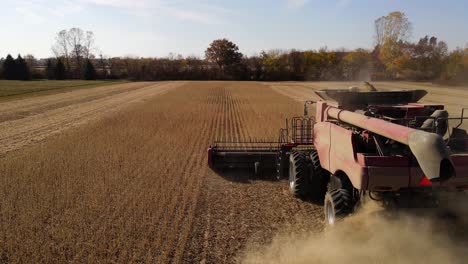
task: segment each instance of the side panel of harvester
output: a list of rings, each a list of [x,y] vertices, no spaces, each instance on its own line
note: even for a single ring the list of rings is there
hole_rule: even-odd
[[[366,189],[367,183],[367,175],[366,168],[360,165],[356,160],[356,155],[353,140],[353,136],[352,131],[329,122],[323,122],[316,125],[314,129],[315,138],[314,139],[314,144],[319,154],[322,168],[326,169],[333,174],[345,173],[349,178],[355,187],[359,189]]]
[[[411,157],[398,155],[380,156],[373,153],[360,153],[357,149],[356,139],[360,136],[347,126],[335,121],[343,119],[367,129],[380,132],[379,134],[408,144],[411,149],[411,145],[405,142],[412,140],[410,135],[415,134],[425,137],[438,137],[437,135],[394,124],[378,119],[368,117],[328,106],[325,102],[318,102],[316,115],[317,123],[314,127],[314,144],[319,154],[321,166],[331,173],[337,175],[343,172],[349,179],[355,188],[362,190],[379,191],[397,191],[404,188],[435,186],[453,187],[462,189],[468,187],[462,184],[468,182],[468,154],[450,154],[433,143],[439,141],[433,141],[425,145],[424,141],[419,142],[413,149],[421,148],[419,155],[421,161],[428,165],[424,155],[434,149],[440,148],[440,155],[436,156],[435,164],[440,162],[440,171],[434,171],[441,180],[430,181],[431,177],[424,173],[420,162],[415,162]],[[443,173],[450,174],[448,178],[442,178]],[[435,138],[443,143],[441,138]],[[455,170],[450,172],[451,167]]]
[[[353,132],[350,130],[330,122],[327,122],[326,110],[328,106],[325,102],[319,101],[317,104],[316,118],[317,122],[314,127],[314,145],[316,148],[319,155],[322,168],[334,174],[345,173],[356,188],[363,190],[367,189],[367,168],[359,164],[356,159],[355,145],[353,141]]]

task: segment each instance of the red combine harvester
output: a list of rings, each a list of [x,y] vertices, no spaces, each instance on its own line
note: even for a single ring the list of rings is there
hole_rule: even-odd
[[[364,195],[393,206],[416,207],[434,206],[438,203],[436,193],[441,192],[461,192],[468,188],[468,140],[466,130],[461,128],[464,118],[464,108],[460,117],[453,118],[449,116],[443,105],[416,103],[428,93],[424,90],[402,91],[379,91],[361,92],[352,89],[324,90],[316,92],[322,100],[316,102],[307,101],[304,106],[304,116],[292,118],[290,122],[286,121],[286,128],[280,129],[278,142],[214,142],[208,150],[208,164],[214,171],[232,168],[251,169],[257,174],[266,174],[272,170],[278,179],[288,178],[290,192],[296,197],[324,202],[325,221],[330,224],[351,213]],[[316,104],[315,118],[308,116],[308,107],[312,104]],[[453,127],[449,127],[452,122],[458,123]]]

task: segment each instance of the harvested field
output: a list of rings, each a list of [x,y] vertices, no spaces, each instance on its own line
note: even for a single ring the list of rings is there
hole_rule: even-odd
[[[69,91],[80,89],[87,89],[96,87],[109,85],[121,83],[125,83],[122,81],[92,81],[78,80],[68,81],[54,80],[22,81],[0,80],[0,102],[8,100],[36,96],[59,93]]]
[[[275,238],[278,233],[318,234],[323,230],[322,207],[292,198],[289,193],[287,183],[255,178],[252,174],[235,172],[216,174],[207,167],[206,147],[215,139],[246,140],[258,138],[276,140],[278,128],[283,126],[285,118],[302,114],[302,100],[312,98],[312,83],[200,82],[163,82],[159,83],[135,83],[89,89],[32,98],[0,104],[0,239],[0,262],[55,263],[71,262],[112,263],[144,262],[149,263],[230,263],[244,260],[244,254],[250,245],[268,245],[273,242],[275,252],[283,253]],[[268,255],[270,248],[246,259],[254,263],[269,260],[275,255]],[[277,260],[288,260],[287,256],[283,255]]]
[[[285,116],[300,114],[301,106],[288,98],[273,92],[263,85],[247,83],[222,83],[211,82],[185,84],[162,95],[149,98],[144,102],[101,119],[62,133],[33,146],[8,154],[1,159],[0,256],[12,262],[158,262],[232,262],[248,240],[263,242],[269,241],[277,230],[286,225],[296,228],[320,228],[321,207],[292,199],[287,192],[287,184],[254,179],[248,175],[218,175],[207,169],[205,148],[213,138],[235,138],[274,137]]]
[[[149,83],[132,83],[119,85],[96,88],[89,90],[82,90],[46,96],[11,101],[0,104],[0,156],[6,153],[40,141],[45,138],[69,128],[78,126],[99,118],[119,110],[133,103],[143,101],[149,96],[164,93],[173,88],[180,85],[182,83],[161,83],[157,84]]]

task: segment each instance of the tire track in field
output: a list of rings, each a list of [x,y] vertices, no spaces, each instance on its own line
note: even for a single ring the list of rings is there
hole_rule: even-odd
[[[39,114],[18,120],[9,121],[0,123],[0,156],[6,153],[43,140],[51,135],[59,133],[66,129],[78,126],[105,116],[121,109],[129,105],[149,97],[162,94],[170,90],[183,84],[184,83],[168,83],[162,85],[158,84],[145,87],[129,92],[121,93],[79,104],[55,109]]]

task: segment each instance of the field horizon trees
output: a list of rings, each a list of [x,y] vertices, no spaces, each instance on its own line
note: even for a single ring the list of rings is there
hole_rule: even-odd
[[[26,60],[22,58],[23,57],[19,54],[17,58],[15,60],[9,53],[3,64],[3,68],[2,75],[6,80],[30,80],[31,78],[30,70],[29,69]]]
[[[125,79],[138,81],[167,80],[247,80],[270,81],[319,81],[388,80],[434,81],[449,84],[468,83],[468,48],[459,48],[449,51],[447,44],[435,36],[426,35],[413,42],[409,40],[412,33],[412,25],[409,18],[402,12],[396,11],[375,19],[375,45],[373,49],[337,50],[330,50],[325,47],[318,50],[277,50],[261,51],[259,55],[247,56],[241,53],[237,44],[225,38],[214,40],[205,51],[205,58],[189,56],[173,55],[164,58],[120,57],[105,58],[102,54],[98,57],[93,53],[97,51],[94,33],[77,28],[59,31],[52,48],[56,58],[48,58],[42,65],[29,54],[27,62],[31,77],[37,79]],[[0,65],[0,77],[7,79],[12,59],[2,59]]]

